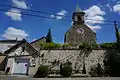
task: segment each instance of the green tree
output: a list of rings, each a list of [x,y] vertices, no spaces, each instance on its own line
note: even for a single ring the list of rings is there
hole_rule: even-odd
[[[52,38],[51,29],[48,29],[48,32],[46,37],[46,41],[47,43],[51,43],[52,42]]]
[[[73,71],[72,67],[72,63],[68,61],[65,63],[60,65],[60,75],[62,75],[64,77],[70,77],[72,73],[72,69]]]
[[[38,68],[38,69],[34,76],[32,77],[37,78],[42,78],[47,77],[49,70],[48,66],[42,65]]]
[[[116,21],[114,21],[115,27],[116,37],[117,41],[116,42],[118,47],[120,47],[120,36],[119,31],[117,27]]]
[[[104,76],[104,70],[100,64],[99,62],[97,65],[94,65],[90,67],[90,71],[89,74],[93,77],[100,77]]]
[[[116,77],[120,77],[120,50],[119,49],[116,49],[112,50],[108,50],[106,53],[104,60],[105,73],[107,76]]]
[[[118,29],[117,28],[116,32],[117,44],[119,47],[120,43],[120,38]]]

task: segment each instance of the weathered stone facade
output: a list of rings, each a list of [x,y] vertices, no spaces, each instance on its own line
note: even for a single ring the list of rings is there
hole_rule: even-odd
[[[91,30],[84,22],[84,18],[85,12],[81,11],[79,7],[77,5],[76,12],[74,12],[72,17],[73,21],[73,26],[66,32],[64,40],[65,43],[70,44],[73,46],[76,46],[80,44],[80,43],[87,42],[92,42],[90,41],[95,42],[96,42],[96,33]]]
[[[56,61],[54,60],[58,61],[59,59],[60,63],[63,63],[67,61],[70,61],[72,64],[73,69],[75,69],[75,65],[77,70],[79,67],[79,70],[83,70],[83,58],[84,54],[80,52],[83,50],[40,50],[40,55],[44,54],[44,57],[42,58],[40,58],[40,64],[48,65],[52,65],[52,62]],[[103,64],[104,57],[105,55],[107,50],[91,50],[93,51],[89,51],[87,56],[85,56],[85,57],[84,61],[85,59],[85,64],[87,72],[89,72],[91,66],[93,66],[97,64],[99,62],[102,66]],[[59,70],[59,65],[57,65],[52,69],[55,70]],[[78,58],[79,56],[79,60]],[[77,62],[77,66],[76,64]]]
[[[73,25],[68,31],[65,36],[65,43],[71,44],[74,45],[79,45],[80,43],[94,41],[92,42],[96,42],[96,33],[91,30],[87,25],[83,24],[79,25]],[[83,34],[79,34],[77,31],[77,29],[79,29],[80,28],[84,29],[84,33]]]

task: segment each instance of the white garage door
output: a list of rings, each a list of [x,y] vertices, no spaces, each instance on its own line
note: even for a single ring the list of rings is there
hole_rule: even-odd
[[[29,60],[27,59],[18,59],[20,60],[15,60],[13,68],[13,74],[22,75],[27,75],[28,73],[29,64]]]

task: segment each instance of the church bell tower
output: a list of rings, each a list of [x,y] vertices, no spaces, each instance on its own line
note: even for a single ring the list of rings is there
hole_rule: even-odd
[[[85,12],[84,12],[80,9],[78,5],[76,6],[76,10],[77,11],[73,12],[72,21],[73,19],[73,24],[69,30],[65,33],[64,43],[70,44],[73,48],[78,48],[80,44],[82,44],[84,42],[88,42],[86,43],[91,42],[96,42],[96,33],[91,30],[84,22],[85,22],[84,19]]]
[[[72,20],[73,18],[73,24],[75,25],[84,24],[84,18],[85,12],[84,12],[80,9],[78,5],[76,6],[76,10],[77,11],[73,12]]]

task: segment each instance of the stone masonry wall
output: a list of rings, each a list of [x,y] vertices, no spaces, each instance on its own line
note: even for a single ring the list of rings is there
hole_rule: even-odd
[[[80,56],[77,63],[77,68],[80,64],[82,66],[78,69],[80,70],[84,69],[82,68],[83,58],[84,54],[79,53],[82,51],[80,50],[41,50],[40,53],[40,55],[44,54],[44,57],[42,58],[40,58],[40,63],[46,65],[51,65],[51,61],[52,62],[56,61],[54,60],[58,61],[59,60],[61,62],[66,62],[67,60],[73,63],[72,64],[73,70],[75,68],[75,64],[78,57],[80,54]],[[102,66],[103,64],[103,62],[106,50],[94,50],[90,51],[88,56],[86,57],[85,58],[85,62],[86,70],[89,71],[91,66],[92,66],[98,63],[99,62]],[[52,69],[56,70],[57,69],[58,70],[59,69],[59,65],[56,66]]]

